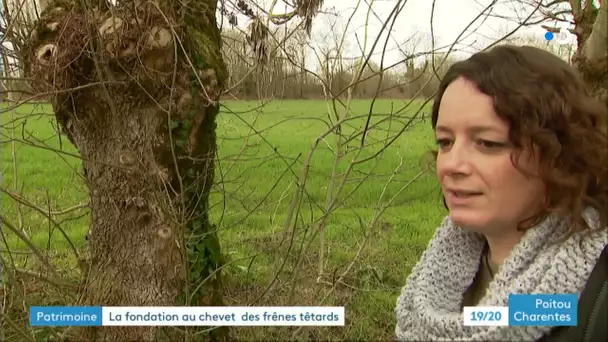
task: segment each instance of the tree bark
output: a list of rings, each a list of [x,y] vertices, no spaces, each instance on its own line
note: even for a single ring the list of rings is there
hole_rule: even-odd
[[[570,1],[575,23],[574,33],[577,37],[578,45],[577,51],[573,57],[572,62],[582,75],[589,89],[596,98],[605,104],[608,110],[608,6],[605,1],[600,1],[600,6],[598,9],[591,1],[587,1],[584,6],[580,0],[572,0]]]
[[[216,0],[138,2],[121,2],[116,6],[90,1],[54,0],[43,13],[25,53],[27,73],[38,81],[32,86],[39,91],[56,90],[51,100],[56,117],[65,134],[82,155],[84,173],[90,193],[92,212],[89,240],[91,255],[85,274],[81,305],[125,306],[222,305],[220,268],[222,261],[217,235],[208,217],[209,194],[214,178],[215,134],[219,95],[226,77],[226,70],[220,51],[221,42],[215,17]],[[105,327],[84,329],[78,339],[93,341],[131,341],[176,340],[176,335],[165,334],[170,330],[156,327]],[[228,340],[226,328],[215,330],[205,337],[211,340]],[[185,235],[199,237],[186,240]]]

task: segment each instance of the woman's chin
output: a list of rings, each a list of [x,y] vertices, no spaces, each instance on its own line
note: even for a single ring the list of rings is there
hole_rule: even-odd
[[[486,226],[485,221],[481,218],[479,214],[471,213],[465,213],[458,211],[451,211],[449,215],[450,219],[453,223],[461,228],[472,231],[479,232],[483,231],[483,227]]]

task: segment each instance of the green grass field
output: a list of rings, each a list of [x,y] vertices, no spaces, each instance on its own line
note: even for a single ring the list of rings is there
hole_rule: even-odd
[[[290,225],[286,224],[291,203],[312,145],[328,127],[328,104],[323,101],[273,101],[260,108],[258,102],[226,102],[218,121],[218,140],[219,146],[216,183],[212,197],[212,215],[219,228],[223,250],[229,261],[224,270],[227,305],[338,305],[346,307],[346,326],[338,328],[305,328],[299,338],[321,340],[385,340],[393,337],[395,300],[408,274],[444,215],[439,190],[432,171],[415,178],[424,169],[420,159],[434,143],[429,121],[417,119],[409,127],[405,124],[422,104],[415,102],[403,111],[404,101],[383,100],[375,102],[370,124],[374,128],[365,136],[365,144],[361,149],[361,132],[372,102],[357,100],[352,103],[349,114],[353,119],[346,122],[340,131],[349,141],[342,160],[334,165],[337,136],[332,132],[320,141],[310,160],[302,198]],[[81,170],[77,152],[65,137],[60,140],[53,125],[52,110],[47,106],[23,105],[13,112],[2,113],[2,186],[5,191],[17,193],[44,210],[61,211],[87,202],[87,190],[79,174]],[[49,253],[66,274],[73,274],[77,264],[70,256],[70,244],[45,216],[33,209],[22,206],[3,191],[2,196],[2,213],[8,222],[28,235],[35,246]],[[66,214],[54,216],[78,250],[86,248],[84,236],[88,228],[89,214],[86,209],[77,209]],[[233,328],[235,336],[244,340],[261,339],[291,339],[294,328]],[[70,304],[36,286],[27,297],[34,303]],[[12,257],[27,255],[28,245],[6,229],[3,224],[6,242],[15,253]],[[320,256],[318,224],[324,215],[324,276],[317,280]],[[331,210],[326,210],[327,191],[331,188],[335,204]],[[15,324],[27,324],[17,310]],[[337,285],[335,280],[350,266],[350,270]],[[24,268],[36,268],[31,260]],[[351,166],[353,160],[364,160]],[[332,172],[336,181],[330,182]]]

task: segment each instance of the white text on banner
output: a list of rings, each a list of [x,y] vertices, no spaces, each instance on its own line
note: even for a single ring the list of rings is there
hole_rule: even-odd
[[[307,307],[301,306],[285,307],[238,307],[102,307],[102,326],[345,326],[345,307]]]
[[[509,326],[509,308],[507,307],[490,306],[486,307],[478,306],[465,306],[463,309],[463,324],[466,326]]]

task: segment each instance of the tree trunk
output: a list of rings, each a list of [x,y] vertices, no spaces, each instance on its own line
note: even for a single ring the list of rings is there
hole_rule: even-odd
[[[572,10],[574,16],[575,24],[574,34],[577,36],[578,44],[578,48],[572,60],[574,65],[579,70],[593,95],[602,102],[605,103],[608,111],[608,5],[605,0],[600,1],[600,6],[598,9],[593,3],[593,1],[588,1],[583,5],[580,0],[571,0]]]
[[[92,216],[89,238],[91,257],[86,273],[80,305],[127,306],[222,305],[220,269],[222,262],[217,235],[208,217],[209,193],[214,179],[215,134],[219,95],[226,77],[226,70],[220,51],[220,38],[215,16],[217,0],[198,0],[194,2],[121,2],[115,7],[95,1],[54,0],[42,15],[26,51],[26,70],[37,81],[33,86],[40,91],[58,90],[51,100],[56,117],[65,134],[82,154],[84,173],[91,196]],[[173,330],[154,327],[106,327],[84,329],[78,339],[93,341],[129,341],[176,340],[176,336],[162,334]],[[225,341],[228,337],[226,328],[207,334],[206,339]],[[196,236],[198,240],[188,239],[184,236]]]

